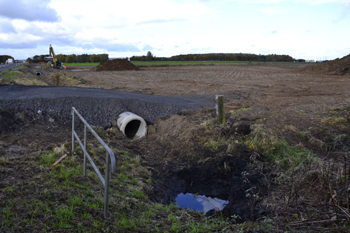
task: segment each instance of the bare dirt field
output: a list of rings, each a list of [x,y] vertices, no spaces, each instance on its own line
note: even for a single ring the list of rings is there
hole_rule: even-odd
[[[61,86],[91,87],[155,95],[179,96],[186,99],[195,98],[197,94],[212,96],[214,105],[197,111],[186,111],[154,121],[150,126],[147,137],[136,140],[126,139],[111,122],[111,128],[100,130],[112,147],[129,152],[132,156],[141,160],[141,166],[151,174],[152,182],[139,181],[150,201],[165,204],[174,202],[177,194],[188,192],[217,197],[230,202],[221,212],[213,211],[206,214],[212,217],[224,216],[230,219],[229,225],[210,227],[209,232],[222,231],[223,227],[228,231],[242,230],[248,232],[315,231],[319,230],[346,232],[349,226],[350,214],[349,199],[350,171],[349,162],[350,76],[333,75],[305,70],[305,64],[278,63],[254,64],[246,65],[153,67],[124,71],[90,71],[91,67],[71,66],[65,71],[59,71]],[[49,172],[42,166],[26,166],[34,161],[41,161],[41,154],[63,144],[70,150],[70,128],[62,128],[56,121],[48,125],[40,121],[39,117],[10,112],[3,108],[1,112],[0,153],[0,192],[1,196],[0,207],[10,208],[14,211],[29,211],[7,204],[14,196],[21,199],[20,191],[11,193],[9,187],[24,191],[40,198],[43,194],[34,187],[52,188],[42,176],[35,176],[38,171]],[[122,224],[117,224],[121,216],[115,216],[109,221],[101,221],[104,226],[113,229],[146,232],[161,229],[165,231],[175,231],[166,212],[159,210],[154,223],[138,228],[129,228]],[[228,123],[223,125],[216,124],[214,99],[215,93],[226,96],[225,110]],[[33,75],[40,69],[33,67],[21,68],[23,73],[31,73],[32,77],[50,85],[54,84],[53,76],[56,72],[42,70],[40,77]],[[121,198],[118,193],[119,202],[110,204],[129,217],[138,216],[138,211],[133,209],[137,202],[128,200],[124,207],[118,207]],[[24,215],[17,217],[17,221],[34,218],[38,220],[38,230],[50,224],[50,229],[61,230],[53,217],[50,221],[43,220],[43,216],[30,217]],[[179,231],[190,231],[190,226],[184,223],[186,218],[202,221],[195,213],[189,212],[184,216],[174,212],[180,225]],[[16,224],[9,218],[10,225],[2,225],[4,230],[16,226],[23,231],[30,229],[28,224]],[[110,188],[124,194],[129,187],[113,183]],[[78,217],[71,226],[76,227],[80,220],[90,229],[96,229],[94,225],[85,222]],[[33,179],[38,179],[36,185],[24,188]],[[69,198],[66,194],[59,201],[65,204]],[[53,192],[50,197],[57,198],[59,192]],[[118,167],[118,173],[124,172],[123,167]],[[90,211],[91,216],[97,216],[96,211]],[[246,225],[234,225],[233,220]],[[99,152],[97,145],[90,146]],[[117,175],[111,179],[121,178]],[[83,178],[73,178],[79,181]],[[77,158],[81,158],[81,151]]]

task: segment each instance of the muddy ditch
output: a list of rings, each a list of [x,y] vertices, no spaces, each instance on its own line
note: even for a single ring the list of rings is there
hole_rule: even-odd
[[[165,204],[177,202],[181,196],[193,195],[192,201],[202,198],[199,202],[207,216],[224,216],[230,218],[234,216],[237,222],[260,220],[269,210],[262,202],[268,193],[270,187],[274,182],[276,176],[269,167],[268,160],[263,155],[259,156],[243,145],[235,143],[235,138],[243,137],[251,132],[250,126],[253,122],[247,119],[235,120],[228,115],[228,123],[223,125],[217,125],[213,128],[207,129],[203,122],[212,122],[216,109],[209,108],[198,111],[187,111],[167,117],[156,120],[149,130],[148,136],[139,140],[130,141],[117,135],[110,134],[112,141],[117,142],[140,156],[147,164],[152,173],[153,189],[148,191],[148,195],[151,200]],[[217,208],[210,200],[219,199],[225,203],[221,208]],[[191,202],[182,207],[192,209]],[[220,141],[230,141],[232,142],[220,145]],[[215,141],[219,141],[217,146]]]
[[[208,198],[218,198],[227,202],[222,211],[214,208],[207,212],[207,216],[216,216],[223,215],[229,218],[235,216],[237,222],[242,222],[248,220],[259,220],[269,210],[262,203],[275,176],[268,167],[266,158],[259,156],[244,146],[234,142],[235,138],[241,137],[250,133],[250,126],[253,122],[246,118],[239,120],[230,119],[230,115],[227,115],[228,123],[224,125],[217,125],[212,121],[215,117],[215,111],[213,107],[195,111],[182,109],[177,106],[173,108],[161,103],[153,103],[159,111],[152,111],[152,107],[147,106],[143,103],[139,103],[138,109],[144,111],[141,115],[150,114],[145,118],[150,122],[148,136],[134,141],[123,136],[112,123],[119,111],[127,110],[128,100],[121,104],[110,99],[93,99],[86,97],[64,97],[51,99],[30,99],[2,100],[0,108],[0,127],[2,132],[12,132],[13,134],[31,137],[32,128],[39,128],[43,131],[49,130],[68,132],[71,125],[70,107],[80,103],[79,110],[84,118],[96,126],[102,126],[108,136],[106,140],[115,148],[122,147],[132,151],[135,155],[139,155],[152,173],[153,189],[147,191],[150,199],[155,202],[166,203],[175,202],[179,194],[191,193],[197,195],[202,195]],[[219,144],[223,141],[232,140],[232,143]],[[44,149],[48,149],[54,147],[47,144]],[[133,105],[138,101],[132,100]],[[52,144],[58,143],[53,139]],[[17,148],[11,147],[12,152]],[[175,111],[179,114],[170,114]],[[162,118],[158,118],[164,114]]]

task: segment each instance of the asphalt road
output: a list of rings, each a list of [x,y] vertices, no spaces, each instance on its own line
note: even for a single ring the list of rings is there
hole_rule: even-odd
[[[20,65],[18,64],[3,64],[5,65],[0,65],[0,72],[4,70],[12,67],[15,66]]]
[[[8,86],[0,86],[0,110],[10,111],[14,114],[21,112],[34,117],[40,112],[40,120],[49,121],[53,119],[68,124],[71,120],[71,108],[75,107],[90,124],[103,126],[116,119],[119,114],[125,111],[130,111],[142,117],[150,123],[156,119],[178,113],[184,110],[194,110],[206,106],[211,105],[215,106],[215,97],[210,95],[198,96],[194,97],[178,96],[159,96],[100,89],[72,87],[38,86],[28,86],[12,85]]]

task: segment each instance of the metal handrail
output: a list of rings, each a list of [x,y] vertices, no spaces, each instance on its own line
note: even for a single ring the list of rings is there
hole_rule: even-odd
[[[79,113],[73,106],[72,109],[72,153],[74,153],[75,147],[75,137],[83,150],[84,154],[84,163],[83,174],[86,178],[87,174],[87,168],[86,159],[87,157],[98,176],[105,188],[104,207],[104,217],[107,218],[108,216],[108,203],[109,191],[108,193],[109,185],[109,174],[110,168],[109,157],[111,162],[111,172],[114,173],[116,172],[116,162],[114,154],[112,151],[104,142]],[[88,153],[86,149],[87,143],[87,127],[90,131],[105,149],[106,151],[106,162],[105,175],[105,179],[104,179]],[[75,131],[75,119],[74,114],[76,114],[84,124],[84,145],[81,141],[79,137]]]

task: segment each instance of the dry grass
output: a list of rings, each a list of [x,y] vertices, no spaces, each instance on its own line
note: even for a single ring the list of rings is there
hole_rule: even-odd
[[[52,77],[52,82],[53,82],[55,86],[59,86],[60,84],[60,74],[59,73],[55,73]]]

